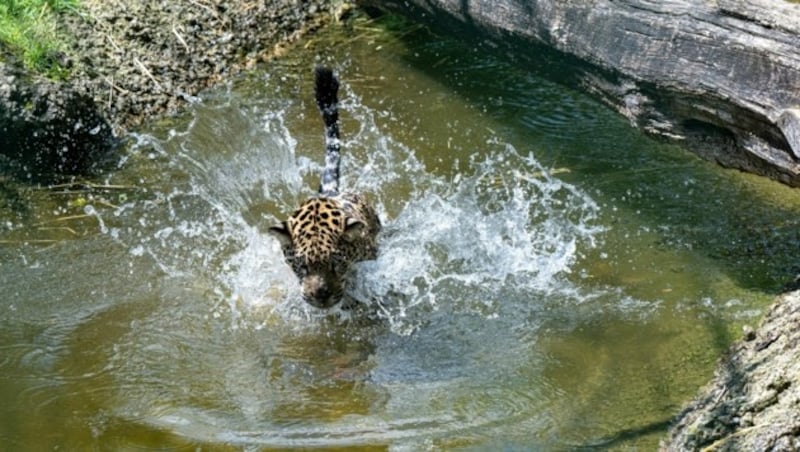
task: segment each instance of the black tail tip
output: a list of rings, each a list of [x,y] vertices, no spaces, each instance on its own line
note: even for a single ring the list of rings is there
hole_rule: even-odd
[[[321,109],[326,109],[337,103],[337,94],[339,86],[338,80],[332,69],[324,66],[318,66],[315,70],[315,95],[318,106]]]

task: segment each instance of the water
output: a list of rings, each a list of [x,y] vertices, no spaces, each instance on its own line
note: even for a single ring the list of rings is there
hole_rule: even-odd
[[[594,447],[652,450],[678,408],[710,377],[716,360],[745,323],[754,324],[782,283],[793,276],[800,195],[786,187],[700,161],[680,149],[647,139],[590,98],[538,77],[535,68],[513,65],[493,56],[491,48],[467,48],[417,29],[359,18],[329,28],[299,46],[293,55],[206,94],[182,116],[162,120],[136,132],[118,170],[81,186],[33,189],[0,180],[0,282],[6,295],[0,307],[0,440],[12,449],[157,449],[259,450],[263,448],[328,447],[405,450],[449,448],[559,449]],[[336,65],[342,77],[343,185],[373,198],[384,224],[378,260],[360,265],[350,295],[363,303],[356,312],[320,312],[306,306],[275,241],[265,232],[317,187],[323,147],[321,123],[311,97],[311,68],[321,61]]]

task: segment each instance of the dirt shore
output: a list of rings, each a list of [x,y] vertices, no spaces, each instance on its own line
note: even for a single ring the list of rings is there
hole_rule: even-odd
[[[346,0],[271,0],[267,2],[212,0],[85,0],[78,12],[65,13],[58,17],[58,29],[70,46],[57,58],[70,71],[66,81],[53,81],[27,71],[9,55],[0,58],[0,165],[1,173],[31,183],[50,183],[82,176],[113,165],[113,152],[122,136],[146,119],[177,112],[203,89],[222,82],[242,70],[281,54],[290,43],[330,21],[339,19],[350,8]]]
[[[69,35],[78,37],[67,53],[68,64],[72,65],[70,82],[77,91],[89,95],[117,132],[138,125],[145,118],[172,112],[201,90],[224,80],[240,71],[281,52],[282,47],[340,15],[347,8],[342,0],[276,0],[265,2],[246,0],[179,0],[170,2],[151,0],[87,0],[83,11],[78,15],[65,15],[60,18]]]

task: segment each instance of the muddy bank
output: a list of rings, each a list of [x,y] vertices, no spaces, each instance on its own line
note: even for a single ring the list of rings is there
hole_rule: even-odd
[[[63,35],[74,37],[61,59],[70,69],[70,78],[64,82],[53,82],[24,72],[9,58],[0,64],[0,143],[0,154],[5,157],[2,163],[24,178],[46,180],[59,175],[74,175],[94,169],[101,155],[113,148],[116,137],[150,117],[176,112],[203,89],[223,81],[242,70],[281,53],[284,46],[346,11],[341,0],[280,0],[268,2],[209,0],[184,0],[169,2],[150,0],[83,1],[79,14],[66,14],[60,17],[58,26]]]

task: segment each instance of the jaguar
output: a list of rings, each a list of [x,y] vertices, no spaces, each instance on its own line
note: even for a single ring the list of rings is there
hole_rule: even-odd
[[[353,192],[340,192],[339,186],[341,151],[338,104],[339,79],[333,70],[327,67],[316,67],[315,72],[315,100],[323,120],[325,135],[325,161],[318,193],[304,201],[287,219],[270,228],[270,233],[279,240],[285,260],[299,280],[303,299],[312,306],[319,308],[331,308],[342,300],[353,265],[358,262],[375,259],[377,254],[377,235],[381,228],[378,215],[364,195]]]

